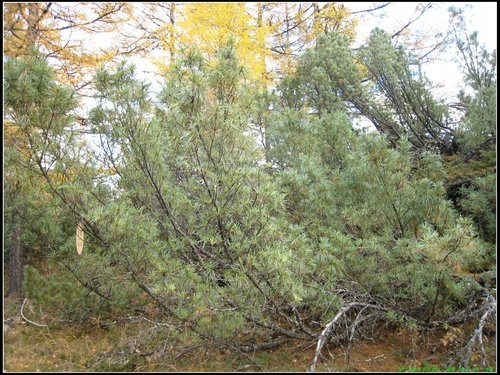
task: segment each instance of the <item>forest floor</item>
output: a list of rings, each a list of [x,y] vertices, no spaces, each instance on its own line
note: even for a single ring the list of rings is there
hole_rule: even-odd
[[[84,371],[143,372],[281,372],[306,372],[314,355],[315,345],[299,343],[291,341],[277,349],[250,353],[244,353],[219,349],[208,350],[186,343],[186,350],[181,354],[171,355],[167,352],[163,356],[145,355],[124,356],[121,362],[106,363],[107,353],[114,352],[122,343],[144,328],[137,324],[120,324],[107,329],[100,328],[97,324],[93,327],[64,326],[49,328],[35,326],[23,320],[20,315],[16,315],[12,304],[4,299],[4,366],[4,372],[80,372]],[[468,325],[445,330],[436,330],[424,336],[415,334],[399,329],[381,329],[376,339],[369,341],[356,341],[351,344],[348,357],[346,347],[324,348],[324,358],[319,363],[317,371],[367,372],[428,371],[438,372],[445,371],[496,371],[496,336],[484,337],[490,367],[479,366],[481,353],[474,353],[468,368],[453,368],[447,365],[450,358],[469,336],[474,326]],[[9,326],[5,324],[5,318],[9,319]]]

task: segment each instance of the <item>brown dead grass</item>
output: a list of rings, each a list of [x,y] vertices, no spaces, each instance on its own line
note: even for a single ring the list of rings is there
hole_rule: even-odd
[[[11,372],[33,372],[56,371],[87,371],[90,364],[88,360],[113,348],[113,338],[106,332],[96,329],[83,331],[77,328],[68,327],[55,330],[37,327],[22,322],[8,330],[4,337],[4,371]]]
[[[40,328],[19,320],[4,335],[4,372],[123,371],[150,372],[261,372],[302,372],[306,371],[314,355],[315,346],[291,341],[282,347],[274,350],[252,353],[240,353],[228,350],[209,350],[196,348],[178,358],[171,353],[162,358],[143,357],[132,359],[133,366],[117,368],[103,366],[95,367],[96,362],[103,354],[115,349],[142,330],[140,325],[116,325],[107,330],[96,327],[80,328],[76,327]],[[419,335],[403,330],[382,330],[374,341],[357,341],[352,344],[347,357],[345,347],[325,348],[323,361],[318,362],[318,371],[394,372],[409,367],[420,369],[434,367],[444,371],[452,351],[462,344],[464,339],[473,328],[472,325],[456,328],[461,331],[435,331],[425,336]],[[496,368],[496,341],[494,337],[484,337],[487,341],[488,355],[493,367]],[[479,355],[476,359],[470,366],[479,363]],[[8,311],[14,314],[15,308]]]

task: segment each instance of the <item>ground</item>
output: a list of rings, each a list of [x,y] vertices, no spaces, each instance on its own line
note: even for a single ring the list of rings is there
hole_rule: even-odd
[[[9,322],[4,327],[4,372],[92,371],[179,372],[245,371],[258,372],[303,372],[307,370],[314,355],[315,345],[290,341],[278,349],[251,353],[240,353],[232,351],[201,349],[186,342],[185,350],[177,350],[175,355],[142,355],[138,349],[134,355],[124,355],[121,360],[107,361],[107,354],[119,347],[145,327],[140,324],[123,323],[104,329],[98,325],[83,327],[62,325],[50,328],[38,327],[24,321],[16,311],[20,304],[5,299],[4,320]],[[325,348],[324,359],[318,365],[318,371],[394,372],[399,371],[453,371],[447,364],[450,356],[474,327],[470,325],[434,331],[424,335],[389,327],[381,328],[374,339],[356,341],[348,347]],[[490,367],[481,367],[482,371],[496,370],[496,337],[492,332],[490,337],[486,337]],[[469,368],[460,370],[476,370],[481,358],[476,353]]]

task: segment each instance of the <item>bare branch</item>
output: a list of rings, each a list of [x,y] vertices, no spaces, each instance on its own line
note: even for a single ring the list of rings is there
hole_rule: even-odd
[[[335,325],[341,317],[345,315],[349,310],[355,307],[371,308],[380,310],[384,311],[388,311],[388,309],[380,306],[375,305],[356,302],[353,302],[346,306],[327,324],[322,332],[319,336],[317,346],[313,360],[307,372],[315,372],[316,370],[317,361],[321,353],[321,351]]]
[[[387,3],[382,4],[369,9],[365,9],[357,11],[351,12],[352,15],[356,14],[367,13],[371,13],[378,10],[382,9],[391,4],[391,2],[387,2]]]
[[[479,346],[482,356],[482,363],[484,367],[489,366],[483,342],[483,330],[486,322],[489,317],[494,319],[496,316],[496,300],[486,289],[486,300],[483,306],[484,312],[476,328],[472,334],[468,342],[459,354],[461,358],[460,367],[467,367],[474,348],[477,339]]]
[[[20,312],[23,319],[29,323],[30,323],[34,325],[40,327],[46,327],[48,326],[44,324],[40,324],[32,321],[25,317],[24,312],[23,314],[24,307],[28,300],[28,298],[25,298],[21,307],[21,308]]]
[[[424,5],[419,14],[413,18],[412,18],[399,30],[391,35],[391,39],[392,39],[398,36],[406,29],[419,19],[420,19],[423,14],[433,6],[433,4],[431,3],[427,3],[429,4]]]

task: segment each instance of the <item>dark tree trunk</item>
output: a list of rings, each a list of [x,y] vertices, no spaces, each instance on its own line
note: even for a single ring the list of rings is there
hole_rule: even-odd
[[[23,268],[24,264],[23,253],[21,238],[21,231],[18,211],[15,209],[12,215],[13,237],[12,245],[9,252],[9,263],[8,267],[9,279],[9,288],[8,295],[17,294],[22,293],[23,275]]]

